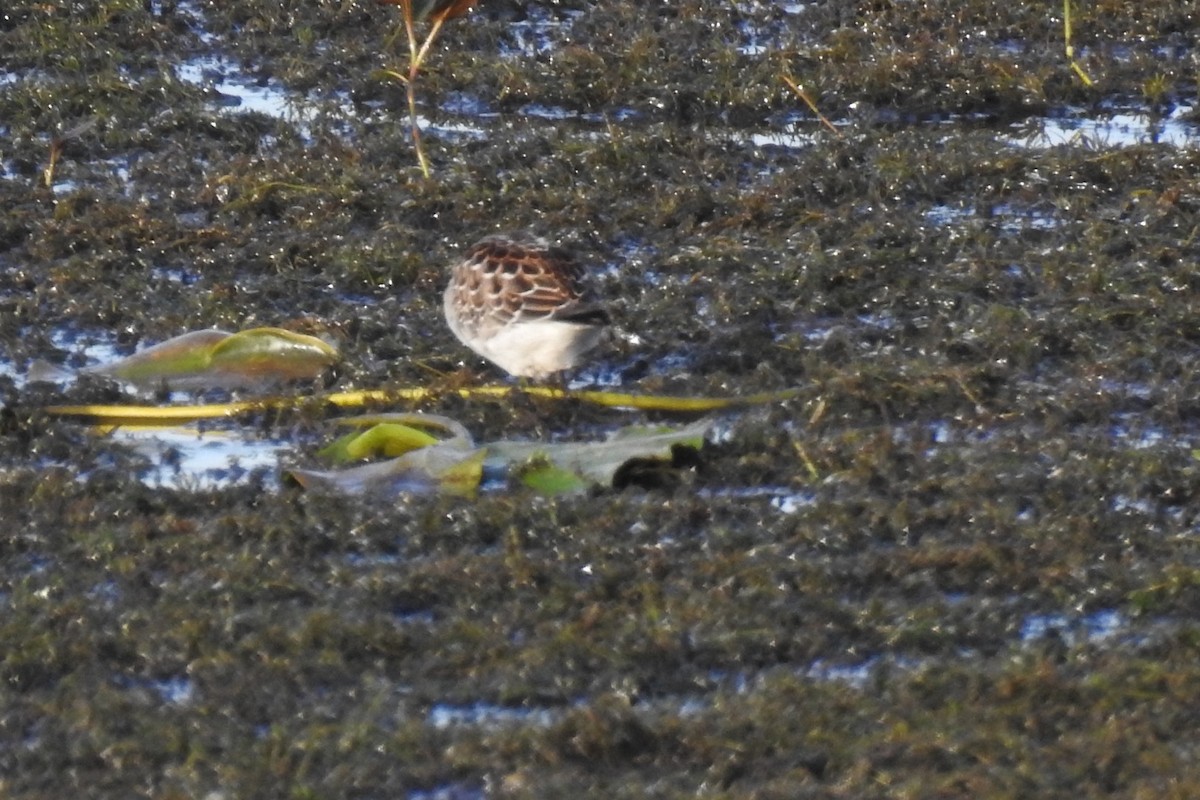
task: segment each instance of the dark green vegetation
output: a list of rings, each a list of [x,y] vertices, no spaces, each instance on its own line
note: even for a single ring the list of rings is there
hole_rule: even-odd
[[[485,231],[528,228],[566,240],[597,265],[620,324],[642,337],[603,356],[629,390],[710,393],[805,386],[795,402],[730,416],[698,472],[673,489],[608,491],[552,502],[515,491],[374,505],[250,483],[219,490],[149,489],[136,478],[144,459],[36,409],[43,402],[109,397],[87,385],[62,395],[0,379],[0,793],[7,797],[599,797],[1194,797],[1200,795],[1200,547],[1197,543],[1200,199],[1197,148],[1094,136],[1048,148],[1036,135],[1050,119],[1130,108],[1164,116],[1195,98],[1200,3],[1177,0],[1089,3],[1077,9],[1075,43],[1096,86],[1082,87],[1063,58],[1058,3],[944,2],[693,3],[565,2],[528,9],[496,0],[447,28],[420,84],[427,115],[480,128],[482,135],[425,132],[435,176],[422,179],[408,139],[403,88],[373,73],[403,63],[392,10],[366,2],[16,3],[0,12],[0,350],[6,369],[72,354],[71,337],[111,340],[124,350],[198,328],[293,324],[333,332],[347,357],[337,387],[459,380],[458,362],[483,370],[440,323],[444,264]],[[463,419],[480,438],[576,434],[631,422],[628,414],[569,406],[445,403],[429,408]],[[179,78],[181,64],[208,54],[300,102],[296,119],[223,108],[217,93]],[[331,435],[322,418],[259,423],[310,451]],[[844,134],[824,132],[777,78],[787,69]],[[786,129],[812,138],[789,147],[756,143],[752,136]]]

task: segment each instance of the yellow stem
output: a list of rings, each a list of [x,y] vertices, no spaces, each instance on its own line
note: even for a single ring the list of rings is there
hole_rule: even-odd
[[[425,178],[430,178],[430,166],[422,145],[417,115],[415,91],[416,76],[419,70],[421,51],[418,47],[415,31],[411,0],[401,0],[401,6],[409,48],[409,71],[406,81],[406,95],[409,111],[411,136],[420,167]]]
[[[420,50],[417,54],[415,64],[418,69],[422,64],[433,42],[436,38],[447,18],[449,10],[446,10],[436,18],[434,20],[430,30]]]
[[[406,83],[410,120],[411,134],[420,167],[425,178],[429,178],[431,172],[429,162],[425,154],[421,140],[415,98],[415,70],[410,70],[410,76]]]
[[[783,81],[810,109],[818,118],[820,122],[837,136],[841,137],[840,133],[833,125],[818,109],[814,102],[805,90],[786,74],[779,75]]]
[[[1081,66],[1075,61],[1072,40],[1071,13],[1070,0],[1064,0],[1064,31],[1065,53],[1072,69],[1080,79],[1087,86],[1092,86],[1093,82]]]
[[[553,400],[571,399],[607,407],[697,413],[780,402],[796,397],[803,389],[796,388],[731,397],[698,397],[647,395],[601,391],[570,391],[555,387],[535,386],[518,387],[494,385],[445,390],[420,387],[333,393],[325,396],[296,398],[267,398],[250,401],[189,406],[85,405],[46,406],[45,413],[54,416],[82,417],[102,425],[178,425],[197,420],[229,418],[243,414],[309,406],[325,403],[340,408],[357,408],[369,404],[388,404],[422,402],[449,395],[467,399],[501,399],[521,394]]]
[[[413,62],[418,49],[415,34],[414,23],[411,4],[411,0],[402,0],[401,5],[409,45],[410,57],[410,67]]]

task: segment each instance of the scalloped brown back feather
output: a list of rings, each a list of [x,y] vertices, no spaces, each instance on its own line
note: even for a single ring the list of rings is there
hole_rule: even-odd
[[[477,242],[453,271],[452,283],[456,288],[461,308],[470,309],[468,316],[491,317],[491,324],[499,326],[542,319],[555,319],[583,324],[606,325],[610,321],[607,312],[596,303],[583,284],[585,272],[567,251],[538,240],[523,241],[495,235]]]
[[[459,339],[480,354],[516,374],[542,375],[544,371],[529,364],[562,364],[551,371],[569,368],[600,341],[602,332],[610,321],[607,311],[586,291],[584,271],[568,252],[539,239],[521,239],[509,236],[490,236],[473,245],[462,260],[453,267],[445,298],[445,312],[449,325]],[[521,336],[514,332],[519,327],[530,328],[537,325],[548,341],[540,342],[531,332]],[[516,349],[528,351],[524,353],[501,352]],[[546,323],[563,323],[553,327]]]

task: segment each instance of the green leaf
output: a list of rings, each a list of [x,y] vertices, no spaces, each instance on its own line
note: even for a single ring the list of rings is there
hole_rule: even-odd
[[[163,385],[176,390],[199,390],[217,388],[262,390],[283,382],[314,378],[338,359],[337,349],[317,338],[276,328],[257,328],[233,334],[213,329],[190,332],[153,346],[112,364],[84,370],[89,373],[118,379],[144,389],[153,389]]]
[[[376,457],[395,457],[420,448],[435,444],[440,440],[430,434],[407,425],[395,423],[380,423],[360,433],[354,433],[341,437],[333,443],[320,451],[319,455],[337,463],[344,463]]]
[[[338,359],[337,349],[318,338],[277,328],[256,328],[232,334],[212,348],[210,370],[251,379],[260,378],[278,382],[314,378]]]
[[[589,484],[579,474],[558,466],[544,458],[536,458],[523,465],[518,466],[516,470],[517,477],[525,485],[541,494],[551,496],[585,491]]]
[[[91,373],[112,377],[132,383],[152,386],[169,379],[202,373],[210,364],[212,348],[232,334],[214,329],[190,332],[163,342],[114,363],[86,370]]]

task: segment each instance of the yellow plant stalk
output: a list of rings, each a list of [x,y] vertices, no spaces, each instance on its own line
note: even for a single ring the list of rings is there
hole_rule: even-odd
[[[603,391],[572,391],[559,388],[536,386],[525,387],[492,385],[488,386],[447,389],[420,387],[335,393],[309,397],[290,398],[282,397],[189,406],[105,405],[59,405],[46,407],[44,411],[51,416],[80,417],[105,426],[132,425],[177,425],[200,420],[229,418],[251,413],[309,406],[315,404],[330,404],[340,408],[357,408],[369,405],[422,402],[449,395],[467,399],[501,399],[520,394],[552,400],[571,400],[609,407],[688,413],[699,413],[730,408],[776,403],[796,397],[802,389],[795,388],[730,397],[702,397],[648,395]]]

